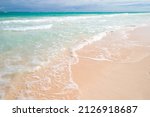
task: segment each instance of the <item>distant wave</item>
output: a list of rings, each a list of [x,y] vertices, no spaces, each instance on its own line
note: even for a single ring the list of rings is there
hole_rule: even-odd
[[[10,20],[0,21],[0,24],[4,24],[17,23],[38,23],[47,22],[51,20],[49,19],[29,19],[31,20],[25,19],[20,19],[18,20]]]
[[[88,19],[95,18],[100,18],[103,16],[79,16],[75,17],[73,16],[70,16],[66,17],[60,17],[62,18],[58,17],[49,17],[51,18],[47,17],[36,19],[17,19],[3,20],[0,21],[0,24],[9,24],[16,23],[14,24],[18,23],[22,24],[31,23],[44,23],[51,22],[56,21],[54,22],[68,21],[77,20],[81,19],[85,19],[90,18]]]
[[[1,30],[14,31],[23,31],[36,30],[49,29],[51,29],[52,25],[52,24],[48,25],[44,25],[32,26],[18,27],[14,27],[4,28]]]

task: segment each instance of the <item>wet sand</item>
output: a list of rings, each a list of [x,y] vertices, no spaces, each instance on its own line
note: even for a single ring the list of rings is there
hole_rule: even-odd
[[[65,57],[58,57],[56,61],[57,66],[54,67],[53,63],[36,70],[30,73],[24,73],[16,74],[10,84],[8,88],[6,88],[6,94],[3,99],[47,99],[54,100],[52,99],[65,100],[72,100],[80,99],[82,100],[87,99],[91,100],[100,99],[150,99],[150,55],[150,27],[142,27],[134,30],[126,31],[126,35],[124,35],[124,30],[120,31],[120,30],[107,33],[107,36],[100,40],[86,46],[76,52],[79,59],[79,62],[73,65],[69,64],[67,59],[63,60],[61,59]],[[70,57],[74,57],[67,52],[64,56]],[[94,58],[98,55],[101,56],[98,58]],[[102,54],[104,57],[103,59]]]
[[[98,51],[97,46],[106,46],[111,48],[111,46],[115,43],[116,45],[116,43],[112,41],[116,39],[123,38],[122,37],[121,33],[116,32],[112,32],[107,35],[104,39],[98,42],[96,42],[83,48],[77,52],[79,57],[79,62],[76,64],[72,66],[72,72],[73,80],[78,84],[80,92],[80,99],[84,100],[85,99],[95,100],[96,99],[136,99],[134,100],[141,99],[150,99],[150,55],[149,57],[150,49],[150,27],[143,27],[139,28],[134,29],[136,30],[131,31],[127,31],[128,33],[127,37],[129,42],[133,41],[136,42],[138,41],[139,46],[133,46],[135,47],[130,46],[129,48],[125,48],[118,50],[113,50],[112,48],[111,54],[112,60],[94,60],[86,56],[94,56],[96,55]],[[117,43],[120,44],[124,45],[121,40],[119,41],[118,39]]]

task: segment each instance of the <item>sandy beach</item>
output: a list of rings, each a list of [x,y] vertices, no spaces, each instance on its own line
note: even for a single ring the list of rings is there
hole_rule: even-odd
[[[127,100],[150,99],[150,54],[150,27],[140,27],[133,30],[125,29],[114,31],[108,32],[106,36],[102,39],[86,46],[76,52],[79,60],[78,63],[72,65],[61,63],[61,61],[66,61],[60,59],[58,62],[60,70],[56,73],[54,68],[51,64],[42,68],[38,69],[31,73],[21,74],[21,73],[14,77],[9,88],[5,89],[7,93],[4,98],[7,99],[56,99],[63,100],[61,99],[74,100],[78,99],[85,100],[102,100],[100,99],[108,100],[118,100],[122,99]],[[98,54],[101,57],[97,57]],[[72,76],[72,80],[70,79]]]
[[[88,99],[92,100],[99,99],[150,99],[150,35],[150,26],[135,27],[135,24],[127,27],[106,32],[106,36],[102,37],[96,37],[97,41],[87,44],[89,40],[83,40],[80,42],[85,42],[83,48],[78,49],[74,51],[67,49],[63,52],[60,52],[58,56],[52,61],[48,64],[38,67],[34,71],[30,72],[19,72],[19,71],[14,74],[9,76],[11,81],[4,87],[0,89],[6,92],[2,99],[56,99],[60,100],[64,99],[69,100],[74,100],[79,99],[83,100]],[[78,62],[73,62],[74,60],[78,60]],[[42,57],[47,58],[43,55]]]
[[[85,99],[95,100],[100,99],[126,99],[124,100],[133,99],[137,100],[140,99],[150,99],[150,55],[149,57],[150,49],[150,27],[141,27],[139,28],[135,28],[134,30],[126,31],[127,35],[125,36],[126,40],[132,42],[132,41],[140,43],[140,45],[136,45],[135,43],[132,45],[117,49],[113,49],[113,47],[115,47],[115,43],[119,48],[119,44],[124,45],[125,45],[124,39],[121,31],[111,32],[108,33],[106,37],[100,41],[86,46],[77,52],[77,53],[79,57],[79,62],[76,64],[72,66],[72,72],[73,80],[78,84],[80,93],[80,99],[84,100]],[[103,47],[107,47],[106,46],[110,48],[111,52],[109,57],[107,58],[111,57],[111,59],[105,60],[100,60],[92,59],[92,57],[96,55],[99,51],[100,54],[99,48],[97,50],[97,47]],[[119,40],[115,42],[116,38],[117,39]],[[133,46],[134,44],[137,46]]]

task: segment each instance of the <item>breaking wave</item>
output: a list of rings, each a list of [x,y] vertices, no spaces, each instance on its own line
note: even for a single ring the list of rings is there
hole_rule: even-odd
[[[49,25],[44,25],[32,26],[18,27],[14,27],[4,28],[1,30],[14,31],[24,31],[37,30],[50,29],[51,29],[52,25],[51,24]]]

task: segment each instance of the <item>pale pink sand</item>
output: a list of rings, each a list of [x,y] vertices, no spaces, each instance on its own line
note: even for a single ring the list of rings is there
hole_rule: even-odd
[[[79,85],[80,93],[80,99],[134,99],[150,99],[150,56],[146,53],[150,53],[150,50],[146,50],[146,48],[142,47],[137,47],[125,49],[119,50],[121,57],[119,57],[115,54],[116,53],[112,54],[114,58],[114,61],[101,60],[101,61],[92,60],[87,58],[82,57],[84,55],[88,56],[92,56],[97,52],[92,49],[97,46],[94,46],[102,43],[104,43],[99,46],[110,46],[111,48],[111,44],[113,44],[113,39],[120,38],[122,37],[117,33],[119,32],[112,32],[106,37],[105,38],[106,40],[111,38],[112,40],[107,42],[96,42],[90,45],[89,45],[78,51],[78,55],[81,56],[79,59],[79,63],[73,65],[72,69],[74,81]],[[137,28],[137,29],[133,31],[129,31],[128,38],[129,36],[129,40],[140,41],[144,44],[146,45],[150,44],[150,27],[143,27],[141,28]],[[128,55],[132,57],[134,59],[129,60],[127,59]],[[134,53],[131,56],[130,52]],[[89,48],[89,53],[85,50],[88,50]],[[121,61],[125,59],[125,62]],[[112,53],[114,52],[112,49]]]
[[[126,40],[123,39],[123,34],[118,31],[108,33],[106,37],[100,41],[95,42],[92,44],[86,46],[78,51],[76,52],[79,57],[79,62],[71,66],[71,69],[69,69],[69,65],[65,64],[59,73],[55,73],[51,64],[35,71],[31,73],[20,74],[16,74],[12,80],[10,86],[6,90],[6,94],[4,99],[150,99],[150,55],[149,57],[150,51],[150,27],[141,27],[143,28],[138,28],[133,31],[128,31],[128,41],[134,41],[132,42],[138,41],[140,44],[140,46],[136,46],[130,45],[126,49],[126,46],[118,50],[118,49],[114,47],[121,47],[127,44]],[[105,56],[108,56],[108,52],[104,53],[103,52],[102,48],[106,48],[109,50],[110,58],[113,60],[94,60],[87,58],[89,56],[94,58],[98,54],[105,54]],[[75,82],[79,86],[78,88],[70,87],[65,87],[65,83],[69,83],[69,78],[71,75]],[[62,57],[57,57],[60,59]]]

